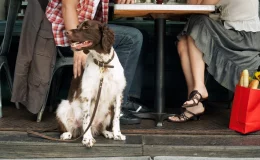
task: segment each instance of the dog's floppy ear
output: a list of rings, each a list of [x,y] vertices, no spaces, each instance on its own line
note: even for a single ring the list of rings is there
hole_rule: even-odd
[[[102,47],[106,53],[109,53],[112,46],[114,42],[114,32],[110,29],[109,28],[109,27],[104,24],[103,24],[101,28],[102,32],[102,38],[101,42],[102,41],[101,43]]]

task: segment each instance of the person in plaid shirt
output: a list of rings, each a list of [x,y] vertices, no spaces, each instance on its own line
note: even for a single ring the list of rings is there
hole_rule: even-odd
[[[73,56],[74,58],[73,73],[75,78],[81,74],[86,62],[87,55],[80,51],[72,51],[70,48],[70,43],[67,38],[65,34],[66,30],[69,30],[77,28],[77,25],[83,21],[88,20],[97,20],[106,23],[108,22],[108,8],[109,0],[50,0],[46,9],[46,15],[48,19],[52,24],[52,29],[56,44],[63,55],[68,56]],[[129,103],[128,98],[129,92],[131,87],[135,87],[134,91],[139,90],[139,92],[134,94],[140,97],[141,84],[132,84],[135,74],[141,50],[143,40],[143,36],[141,32],[135,28],[123,26],[108,24],[109,27],[114,31],[115,35],[115,42],[113,46],[117,53],[120,61],[124,69],[127,85],[124,91],[124,97],[122,105],[122,111],[120,119],[121,124],[135,124],[140,123],[140,119],[132,114],[129,110],[136,110],[138,107],[138,111],[147,111],[147,108],[141,106],[133,102]],[[117,3],[124,4],[129,4],[134,3],[134,0],[118,0]],[[139,81],[135,83],[141,83]]]

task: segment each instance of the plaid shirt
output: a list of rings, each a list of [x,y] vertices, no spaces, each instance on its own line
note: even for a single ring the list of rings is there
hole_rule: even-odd
[[[61,0],[50,0],[46,9],[46,14],[47,18],[52,24],[52,29],[55,41],[57,46],[69,46],[70,44],[68,41],[68,39],[65,34],[65,27],[62,15],[62,5]],[[93,10],[94,4],[94,0],[79,0],[79,2],[77,6],[78,17],[79,23],[83,22],[83,21],[92,19]],[[100,0],[100,2],[97,8],[96,13],[93,20],[97,20],[102,22],[107,23],[108,19],[108,8],[109,0]]]

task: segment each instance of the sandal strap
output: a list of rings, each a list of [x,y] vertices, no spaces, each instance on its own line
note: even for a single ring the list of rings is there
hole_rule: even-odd
[[[198,91],[199,90],[194,90],[190,93],[189,97],[190,98],[188,99],[193,101],[193,104],[198,105],[199,102],[203,99],[202,96]],[[189,106],[185,106],[188,107],[192,107],[195,105],[187,105]],[[196,99],[197,101],[198,102],[195,101]]]
[[[184,122],[190,120],[190,119],[195,117],[199,115],[204,113],[204,112],[196,114],[190,111],[186,110],[185,111],[178,115],[174,115],[174,117],[176,117],[180,120],[176,121],[173,122]],[[185,115],[185,112],[190,114],[193,115],[189,117]],[[173,121],[172,119],[171,121]]]
[[[186,112],[192,115],[192,116],[196,116],[196,114],[190,111],[186,110],[185,110],[184,114]]]
[[[192,100],[191,99],[198,91],[197,90],[193,90],[189,95],[188,100]]]
[[[190,111],[186,110],[184,110],[186,111],[177,116],[180,122],[181,121],[187,121],[191,118],[195,116],[196,116],[198,115]],[[185,115],[185,112],[190,114],[193,115],[189,117]]]
[[[199,99],[196,100],[200,100],[203,99],[203,98],[200,92],[197,91],[199,90],[194,90],[190,93],[189,98],[190,100],[193,99],[193,98],[195,95],[198,99],[199,97]],[[200,97],[196,96],[196,95],[198,94]]]
[[[192,107],[199,104],[199,102],[201,102],[205,100],[206,99],[202,97],[201,93],[198,92],[198,90],[193,90],[190,94],[188,100],[186,101],[191,101],[192,99],[193,103],[191,104],[183,104],[183,106],[181,107],[185,108]]]
[[[181,114],[176,117],[178,117],[180,121],[185,121],[189,120],[190,117],[188,117],[183,113],[185,112],[181,113]]]

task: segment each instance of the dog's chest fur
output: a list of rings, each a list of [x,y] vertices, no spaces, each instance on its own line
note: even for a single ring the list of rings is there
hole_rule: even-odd
[[[93,94],[94,98],[96,97],[99,87],[99,83],[102,75],[103,74],[103,82],[101,94],[100,98],[99,103],[108,102],[114,102],[115,98],[115,96],[122,92],[125,86],[125,82],[124,73],[123,69],[120,63],[116,54],[115,53],[114,59],[108,64],[114,66],[114,68],[105,68],[104,73],[100,72],[100,67],[93,62],[93,58],[97,54],[92,54],[91,52],[89,56],[87,59],[85,70],[82,79],[82,83],[81,88],[82,90],[81,97],[87,97],[90,91],[90,89]],[[110,53],[109,56],[110,58],[112,53]]]

